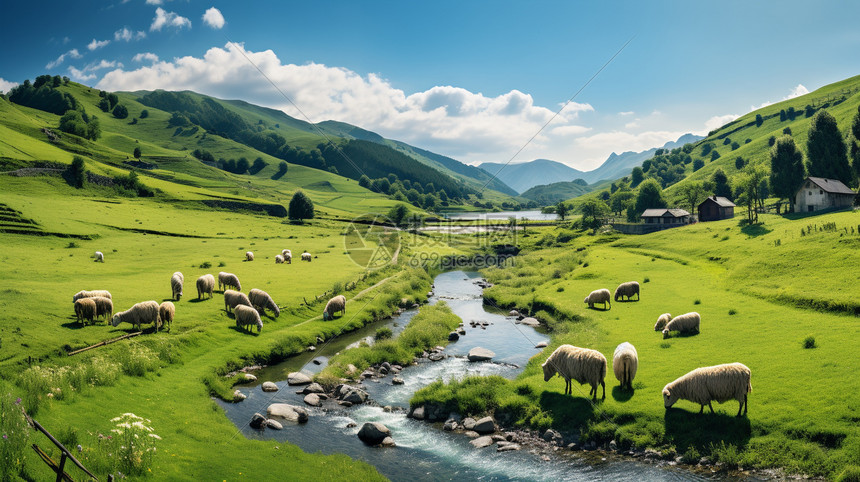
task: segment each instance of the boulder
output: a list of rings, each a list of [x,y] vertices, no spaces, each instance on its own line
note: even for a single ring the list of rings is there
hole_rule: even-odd
[[[443,426],[443,430],[448,431],[452,431],[456,429],[457,427],[457,422],[452,419],[448,419]]]
[[[244,380],[248,382],[253,382],[257,380],[257,378],[255,375],[247,373],[245,373],[244,376]]]
[[[488,416],[481,419],[476,422],[472,429],[480,434],[487,434],[495,432],[495,424],[493,418]]]
[[[425,416],[425,407],[423,406],[419,406],[414,409],[410,415],[412,419],[413,418],[417,420],[424,420]]]
[[[468,417],[463,420],[463,425],[466,430],[473,430],[476,423],[476,422],[473,418],[469,417]]]
[[[342,401],[351,403],[352,404],[362,404],[367,400],[368,396],[367,392],[363,390],[354,387],[350,387],[351,389],[347,391],[345,395],[341,399]]]
[[[316,407],[320,406],[321,402],[321,401],[319,397],[316,393],[310,393],[305,396],[303,400],[305,404]]]
[[[562,437],[560,433],[552,429],[547,429],[542,436],[543,440],[548,442],[553,440],[562,438]]]
[[[521,314],[516,310],[512,310],[509,312],[509,316],[517,317]]]
[[[468,359],[470,362],[487,361],[492,359],[495,355],[495,353],[487,349],[479,347],[475,347],[470,350],[468,354]]]
[[[396,376],[394,378],[393,376],[392,383],[394,385],[402,385],[406,382],[401,378]]]
[[[269,420],[266,420],[266,426],[269,428],[276,430],[281,430],[283,429],[283,425],[279,422],[275,420],[271,419],[267,419]]]
[[[465,329],[461,326],[462,327],[457,328],[456,333],[461,336],[464,336],[466,333]]]
[[[280,418],[291,422],[304,423],[308,421],[308,413],[304,408],[284,403],[276,403],[270,405],[267,409],[267,415],[271,418]]]
[[[234,391],[233,396],[233,401],[235,402],[239,402],[244,400],[248,397],[238,389]]]
[[[252,428],[256,429],[260,429],[264,427],[266,423],[266,418],[259,413],[255,413],[252,418],[249,424]]]
[[[384,438],[380,444],[381,446],[386,447],[395,447],[396,445],[392,437],[388,436]]]
[[[465,432],[464,430],[464,435],[470,438],[476,438],[480,436],[481,435],[472,430],[466,430]]]
[[[306,385],[312,383],[312,379],[307,375],[303,373],[299,372],[293,372],[288,374],[287,382],[288,380],[288,385],[292,386],[297,385]]]
[[[440,361],[446,357],[442,354],[437,352],[432,352],[427,358],[431,361],[436,362]]]
[[[388,362],[383,362],[380,366],[380,370],[384,370],[383,369],[390,372],[392,368],[391,364]]]
[[[509,443],[509,444],[502,446],[498,446],[497,448],[497,452],[517,451],[521,449],[521,445],[514,443]]]
[[[325,357],[317,357],[312,360],[313,365],[314,364],[317,365],[321,365],[324,360],[325,362]]]
[[[477,448],[481,448],[489,446],[494,443],[492,437],[488,436],[481,436],[470,441],[470,444]]]
[[[275,392],[279,390],[278,386],[273,382],[269,381],[262,383],[262,390],[265,392]]]
[[[382,443],[385,439],[385,438],[390,436],[391,432],[385,425],[377,422],[366,422],[361,428],[358,433],[358,437],[365,443],[369,445],[377,445]]]
[[[544,341],[537,343],[535,346],[535,348],[544,348],[548,346],[548,343],[545,341]]]
[[[308,394],[313,393],[317,394],[326,392],[325,391],[324,389],[320,384],[316,383],[312,383],[308,385],[300,392],[303,394]]]
[[[453,331],[449,333],[448,337],[448,341],[455,341],[459,340],[460,335],[459,334],[457,331]]]
[[[520,323],[528,326],[536,327],[540,325],[540,323],[536,318],[530,317],[526,317],[521,320],[520,319]]]

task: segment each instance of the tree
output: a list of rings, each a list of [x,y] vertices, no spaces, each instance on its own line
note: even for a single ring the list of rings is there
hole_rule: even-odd
[[[74,156],[68,171],[71,178],[72,185],[77,188],[82,188],[86,181],[86,176],[85,163],[83,158],[79,156]]]
[[[854,185],[854,177],[848,161],[846,145],[836,123],[836,119],[825,110],[821,110],[813,116],[808,133],[807,150],[809,175],[813,176],[840,180],[849,187]]]
[[[739,170],[743,168],[745,164],[745,160],[740,156],[738,156],[735,161],[735,168]]]
[[[408,207],[405,204],[399,203],[388,212],[388,217],[394,225],[401,225],[408,215],[409,211]]]
[[[755,120],[756,126],[759,127],[763,124],[763,119],[761,115],[762,114],[757,114]]]
[[[359,186],[369,189],[371,185],[371,183],[370,178],[366,175],[362,174],[362,175],[359,180]]]
[[[610,207],[613,212],[620,215],[622,211],[626,210],[633,202],[634,196],[633,192],[629,190],[619,190],[610,197]]]
[[[785,127],[783,130],[783,134],[791,136],[792,135],[792,131],[790,127]]]
[[[108,100],[106,98],[102,98],[98,103],[98,107],[104,112],[109,112],[110,108],[110,104]]]
[[[698,181],[690,181],[681,185],[679,191],[680,194],[690,207],[690,213],[694,213],[698,205],[706,195],[703,183]]]
[[[140,147],[135,147],[134,152],[133,150],[133,155],[136,159],[140,159],[141,155],[141,151]]]
[[[235,173],[238,174],[245,174],[248,170],[250,166],[249,162],[246,157],[242,157],[237,160],[236,164]]]
[[[849,136],[849,149],[855,174],[860,175],[860,106],[858,106],[858,110],[853,119],[851,129]]]
[[[761,168],[757,166],[749,165],[739,177],[736,182],[739,203],[747,207],[748,222],[751,224],[758,223],[758,211],[757,207],[763,204],[761,184],[766,177],[765,171]]]
[[[711,151],[711,161],[714,161],[720,158],[721,156],[717,150],[715,149]]]
[[[147,109],[143,109],[145,110],[142,110],[139,117],[142,119],[147,118],[149,115],[149,113]]]
[[[113,93],[109,93],[111,94],[107,94],[106,98],[107,98],[110,104],[110,108],[113,109],[118,103],[118,97]]]
[[[299,189],[293,196],[289,204],[288,214],[290,219],[301,221],[305,219],[312,219],[314,216],[314,205],[310,198]]]
[[[566,216],[568,212],[568,206],[562,202],[558,202],[556,206],[556,213],[558,217],[561,221],[564,221]]]
[[[287,173],[288,169],[288,164],[284,161],[280,161],[277,173],[280,177]]]
[[[634,167],[631,173],[631,182],[630,187],[633,188],[637,187],[644,179],[644,173],[643,168],[636,166],[638,167]],[[650,168],[650,161],[649,166]],[[644,162],[643,165],[644,167]]]
[[[648,179],[641,184],[635,202],[635,206],[637,214],[640,214],[647,209],[658,208],[666,208],[667,204],[662,195],[662,188],[656,180],[652,179]]]
[[[257,157],[254,161],[251,167],[251,172],[255,174],[257,173],[267,166],[267,164],[261,157]]]
[[[721,169],[717,169],[712,176],[711,179],[714,185],[713,193],[717,196],[724,197],[730,200],[734,198],[730,184],[726,175]]]
[[[609,212],[609,208],[605,203],[593,198],[589,198],[581,204],[580,208],[583,218],[583,226],[595,228],[600,227]]]
[[[803,154],[798,150],[792,137],[782,136],[770,150],[770,184],[774,194],[781,199],[789,199],[793,197],[797,189],[802,183],[806,176],[803,159]]]
[[[704,161],[701,159],[696,159],[693,163],[693,171],[695,172],[704,167]]]

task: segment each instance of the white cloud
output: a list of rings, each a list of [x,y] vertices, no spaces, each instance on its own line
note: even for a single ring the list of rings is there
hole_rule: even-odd
[[[109,44],[111,40],[106,40],[100,41],[93,39],[87,46],[87,48],[91,51],[93,51],[99,48],[101,48]]]
[[[788,94],[779,101],[783,101],[798,97],[809,93],[810,92],[806,87],[801,84],[799,84],[791,90]],[[766,101],[758,106],[751,106],[749,111],[754,111],[774,104],[775,102]]]
[[[167,12],[159,6],[156,10],[156,15],[154,18],[150,27],[150,31],[160,31],[164,26],[173,27],[179,29],[186,27],[191,28],[191,21],[187,18],[179,15],[174,12]]]
[[[117,41],[123,40],[129,42],[132,40],[140,40],[146,37],[146,33],[142,31],[135,32],[125,27],[122,28],[114,33],[114,39]]]
[[[617,113],[620,116],[630,116],[635,114],[635,112],[633,111],[625,111]]]
[[[573,136],[582,134],[588,132],[592,130],[592,128],[578,125],[566,125],[562,126],[556,127],[551,130],[552,134],[560,136]]]
[[[91,63],[84,67],[83,72],[94,72],[99,70],[115,68],[122,68],[123,64],[119,62],[115,61],[108,61],[103,59],[98,62]]]
[[[741,115],[731,114],[726,114],[724,115],[714,116],[709,119],[705,122],[705,128],[701,131],[696,134],[706,136],[708,132],[717,129],[721,127],[727,123],[737,119]]]
[[[1,77],[0,78],[0,92],[7,92],[10,90],[14,87],[18,85],[18,83],[9,81],[7,81]]]
[[[49,62],[45,67],[47,69],[51,69],[60,65],[64,62],[67,56],[76,59],[81,58],[82,56],[77,49],[72,49],[67,52],[63,54],[61,54],[58,58],[53,61]]]
[[[148,61],[153,63],[158,62],[159,58],[156,54],[148,52],[138,53],[133,57],[133,61],[137,62],[141,62]]]
[[[212,8],[207,9],[202,17],[204,23],[211,27],[215,29],[221,29],[226,23],[224,18],[220,10],[214,7],[210,7]]]
[[[163,4],[163,0],[146,0],[146,4],[151,5],[161,5]]]
[[[632,129],[639,128],[640,126],[639,121],[640,123],[640,119],[637,118],[630,122],[625,124],[625,128],[628,129]]]
[[[69,43],[70,42],[70,38],[67,36],[63,38],[62,42],[64,45]]]
[[[90,81],[96,79],[97,76],[93,73],[88,73],[83,70],[80,70],[72,66],[69,66],[68,70],[72,78],[79,81]]]

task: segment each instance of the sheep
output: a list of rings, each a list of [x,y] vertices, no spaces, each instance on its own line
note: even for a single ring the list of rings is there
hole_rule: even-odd
[[[638,355],[634,346],[627,341],[618,345],[614,352],[613,359],[613,369],[615,376],[619,381],[622,389],[632,390],[632,381],[636,374],[638,367]]]
[[[748,393],[752,391],[751,380],[751,370],[746,366],[738,362],[708,367],[698,368],[667,384],[662,391],[665,409],[669,409],[678,399],[685,399],[701,405],[699,414],[703,413],[704,405],[709,406],[711,413],[715,413],[710,401],[716,400],[720,404],[732,399],[739,400],[740,406],[736,417],[740,417],[743,409],[743,415],[747,415],[748,401]]]
[[[96,305],[96,317],[104,316],[106,321],[108,317],[111,317],[113,313],[113,304],[111,299],[104,297],[91,297],[93,298],[86,298],[94,301]]]
[[[292,257],[291,253],[287,253],[283,255],[285,263],[287,264],[291,264],[292,258]]]
[[[289,255],[291,258],[291,250],[289,249],[283,249],[281,253],[285,258]]]
[[[104,263],[104,255],[102,252],[98,251],[97,250],[94,254],[94,261],[96,262],[100,262]]]
[[[700,315],[696,312],[690,312],[671,319],[666,325],[662,331],[664,339],[669,337],[669,333],[672,331],[687,332],[691,332],[700,333]]]
[[[229,289],[224,291],[224,295],[225,311],[229,312],[233,309],[238,305],[252,306],[248,296],[243,293]]]
[[[107,298],[112,299],[110,292],[106,290],[93,290],[91,291],[83,290],[73,295],[73,303],[79,299],[84,298],[89,298],[98,296]]]
[[[220,291],[227,288],[233,288],[238,291],[241,291],[241,285],[236,275],[231,273],[223,272],[219,272],[218,279],[218,287]]]
[[[245,327],[253,324],[257,326],[258,333],[262,331],[263,323],[259,314],[253,307],[241,305],[237,305],[235,308],[235,318],[237,327]]]
[[[254,253],[250,251],[246,252],[246,261],[254,261]]]
[[[639,283],[635,281],[621,283],[616,289],[614,295],[614,301],[618,301],[626,297],[628,302],[635,293],[638,302],[640,298],[640,288]]]
[[[588,304],[589,308],[594,308],[594,304],[599,303],[604,303],[604,309],[611,309],[610,294],[609,289],[600,289],[591,292],[585,299],[584,302]],[[607,303],[609,304],[609,308],[607,308]]]
[[[279,254],[275,256],[275,263],[277,264],[281,264],[285,263],[285,260],[283,255]]]
[[[671,313],[664,313],[658,317],[658,319],[654,327],[654,331],[661,331],[672,318]]]
[[[212,298],[215,284],[214,276],[210,274],[200,276],[196,282],[198,294],[198,300],[202,299],[204,294],[208,294],[210,299]]]
[[[157,302],[152,300],[134,304],[130,309],[114,314],[112,318],[111,324],[114,328],[122,322],[126,322],[130,323],[140,331],[141,325],[145,323],[154,323],[157,332],[160,321],[159,310],[159,306]]]
[[[302,261],[306,261],[311,262],[312,260],[312,255],[308,252],[306,251],[302,253],[301,258]]]
[[[97,306],[95,301],[91,298],[83,298],[75,301],[74,306],[76,317],[78,322],[85,324],[85,320],[89,320],[92,324],[97,315]]]
[[[545,381],[549,381],[556,372],[565,379],[565,394],[572,394],[572,387],[571,380],[576,380],[579,384],[589,383],[591,387],[590,393],[596,401],[597,385],[603,386],[603,398],[605,399],[605,378],[607,365],[606,358],[598,351],[565,344],[558,347],[547,359],[542,365]]]
[[[250,291],[248,297],[253,307],[263,314],[267,308],[274,313],[274,317],[279,317],[280,309],[267,292],[255,288]]]
[[[163,327],[165,323],[168,328],[168,332],[170,332],[171,327],[175,314],[175,306],[171,301],[167,301],[162,303],[159,307],[159,317]]]
[[[346,299],[344,295],[339,295],[330,299],[327,303],[324,309],[323,316],[324,321],[331,320],[336,312],[342,312],[345,316],[345,311]]]
[[[181,272],[174,272],[171,278],[171,282],[172,296],[174,300],[179,301],[183,294],[184,276]]]

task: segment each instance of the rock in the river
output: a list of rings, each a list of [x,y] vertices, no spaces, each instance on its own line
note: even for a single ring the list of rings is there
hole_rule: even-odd
[[[385,369],[383,370],[390,371],[391,371],[392,367],[390,363],[386,361],[387,362],[383,362],[380,366],[380,370]]]
[[[533,327],[536,327],[540,325],[540,323],[536,318],[530,317],[525,317],[519,322],[522,324]]]
[[[514,443],[509,443],[509,444],[502,446],[501,445],[497,447],[497,452],[503,452],[520,450],[521,448],[522,447],[518,444]]]
[[[276,430],[281,430],[284,428],[283,427],[281,423],[277,421],[272,419],[268,419],[267,421],[266,419],[266,426],[269,428]]]
[[[249,425],[255,429],[260,429],[264,427],[266,423],[266,418],[259,413],[255,413],[252,418]]]
[[[393,376],[392,383],[394,385],[402,385],[406,382],[401,378],[396,376],[394,378]]]
[[[453,331],[449,333],[448,337],[448,341],[455,341],[459,340],[460,335],[459,334],[457,331]]]
[[[245,373],[244,376],[244,380],[248,382],[253,382],[257,380],[257,378],[255,375],[247,373]]]
[[[293,422],[304,423],[308,421],[308,413],[304,408],[284,403],[276,403],[270,405],[267,409],[267,415],[271,418],[279,418]]]
[[[432,352],[428,357],[429,360],[435,362],[440,361],[446,357],[442,354],[437,352]]]
[[[461,326],[462,327],[457,328],[456,333],[461,336],[464,336],[466,333],[465,329]]]
[[[413,418],[417,420],[424,420],[425,416],[425,407],[423,406],[419,406],[414,409],[410,414],[411,418]]]
[[[346,391],[341,400],[353,404],[362,404],[367,400],[368,396],[367,392],[363,390],[354,387],[350,387],[350,389]]]
[[[248,397],[238,389],[234,391],[233,396],[233,401],[236,402],[242,401],[246,399]]]
[[[321,401],[320,400],[319,396],[315,393],[310,393],[305,396],[303,400],[305,404],[316,407],[320,406]]]
[[[494,443],[492,437],[488,436],[484,436],[473,439],[469,442],[476,448],[481,448],[489,446]]]
[[[324,360],[325,362],[325,357],[317,357],[312,360],[313,365],[314,364],[317,365],[321,365]]]
[[[473,430],[481,434],[487,434],[495,432],[495,426],[493,418],[488,416],[481,419],[476,422],[474,426]]]
[[[487,349],[479,347],[475,347],[469,351],[468,356],[468,360],[472,362],[483,361],[487,361],[492,359],[495,355],[495,353]]]
[[[481,435],[472,430],[465,430],[463,434],[468,437],[471,438],[476,438],[480,436]]]
[[[391,432],[385,425],[377,422],[366,422],[361,428],[358,433],[358,437],[364,442],[369,445],[377,445],[383,442],[385,438],[390,436]]]
[[[262,383],[262,390],[265,392],[275,392],[279,390],[278,386],[273,382],[269,381]]]
[[[316,383],[310,383],[312,384],[306,386],[302,391],[301,393],[303,394],[316,393],[324,393],[325,391],[324,389],[320,384]]]
[[[544,341],[537,343],[535,346],[535,348],[544,348],[548,346],[548,343],[545,341]]]
[[[386,447],[395,447],[396,445],[392,437],[388,436],[384,438],[380,444],[381,446]]]
[[[476,422],[473,418],[469,417],[468,417],[463,420],[463,425],[466,430],[473,430],[476,423]]]
[[[516,317],[520,315],[520,313],[516,310],[512,310],[509,312],[509,316],[513,316]]]
[[[448,419],[443,426],[443,430],[448,431],[452,431],[456,429],[457,427],[457,422],[452,419]]]
[[[299,385],[306,385],[312,383],[312,379],[307,375],[303,373],[299,372],[293,372],[288,374],[287,381],[290,386]]]

